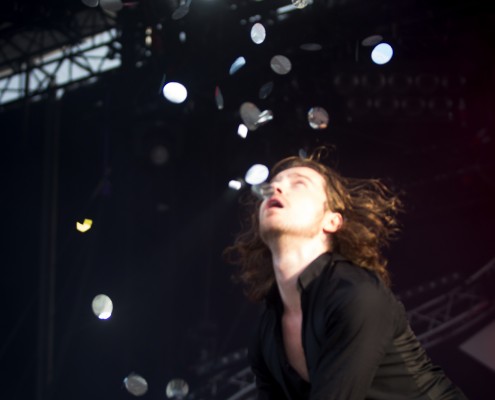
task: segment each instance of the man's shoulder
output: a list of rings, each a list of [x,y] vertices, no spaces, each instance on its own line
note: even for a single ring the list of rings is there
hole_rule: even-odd
[[[326,271],[320,277],[319,282],[314,288],[313,294],[321,298],[326,303],[347,299],[355,302],[360,299],[364,302],[388,302],[393,301],[394,296],[387,286],[382,282],[377,273],[366,268],[359,266],[339,255],[332,263]]]
[[[342,257],[335,260],[332,276],[335,279],[339,279],[347,281],[358,284],[363,283],[372,283],[376,284],[380,282],[380,279],[376,273],[367,268],[357,265],[346,259]]]
[[[367,285],[382,286],[382,282],[376,273],[371,270],[353,263],[342,256],[335,255],[333,265],[329,275],[330,279],[354,286]]]
[[[397,302],[394,295],[389,289],[381,280],[375,272],[355,264],[345,259],[339,259],[334,262],[327,274],[322,274],[323,279],[313,293],[314,298],[318,303],[320,308],[330,315],[344,315],[358,320],[366,317],[367,314],[375,315],[386,310],[392,314],[395,313]]]

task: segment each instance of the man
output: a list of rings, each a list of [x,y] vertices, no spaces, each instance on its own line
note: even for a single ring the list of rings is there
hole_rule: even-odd
[[[237,255],[237,262],[241,267],[239,275],[251,300],[266,302],[250,353],[250,357],[260,399],[281,399],[342,400],[365,399],[389,400],[410,399],[467,399],[438,368],[433,365],[409,327],[402,304],[398,302],[388,288],[389,277],[381,250],[398,230],[396,217],[401,201],[379,181],[345,178],[316,160],[291,157],[280,161],[272,170],[270,183],[261,188],[265,199],[257,203],[248,231],[240,235],[227,253]]]

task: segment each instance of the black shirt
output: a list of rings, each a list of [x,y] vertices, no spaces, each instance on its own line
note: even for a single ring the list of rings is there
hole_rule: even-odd
[[[433,365],[408,324],[403,306],[373,272],[354,265],[337,254],[325,253],[312,262],[299,277],[298,286],[301,296],[302,320],[302,342],[311,383],[304,381],[288,363],[284,350],[281,327],[283,307],[276,285],[269,295],[250,352],[251,365],[256,377],[259,399],[292,400],[306,399],[317,400],[347,400],[362,399],[389,400],[411,399],[438,400],[466,399],[463,393],[453,385],[440,368]]]

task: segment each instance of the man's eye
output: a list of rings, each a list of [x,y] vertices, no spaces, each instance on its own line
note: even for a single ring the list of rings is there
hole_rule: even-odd
[[[293,183],[297,186],[306,186],[306,182],[303,180],[298,180]]]

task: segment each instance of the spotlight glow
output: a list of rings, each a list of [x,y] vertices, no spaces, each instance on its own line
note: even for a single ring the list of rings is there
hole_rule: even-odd
[[[234,61],[229,70],[229,75],[233,75],[246,64],[246,60],[243,56],[239,57]]]
[[[244,139],[246,138],[248,134],[248,130],[247,126],[243,124],[239,124],[237,133],[240,137]]]
[[[182,399],[186,397],[189,392],[189,386],[187,382],[181,379],[174,379],[168,382],[166,389],[166,394],[167,398],[174,399]]]
[[[310,2],[309,0],[292,0],[292,4],[295,5],[293,6],[299,9],[305,8]]]
[[[282,55],[277,55],[271,58],[270,64],[271,68],[276,74],[281,75],[285,75],[289,73],[291,71],[292,67],[291,61],[286,57]]]
[[[242,120],[244,124],[248,129],[253,131],[258,128],[257,122],[259,118],[261,112],[256,105],[250,102],[246,102],[241,105],[239,112]]]
[[[309,124],[312,129],[324,129],[328,127],[329,116],[327,112],[324,108],[320,107],[312,107],[308,112],[307,116]]]
[[[230,189],[239,190],[242,188],[242,182],[238,180],[230,180],[228,185]]]
[[[251,30],[251,37],[252,41],[256,44],[262,44],[266,37],[266,31],[264,26],[260,23],[255,23],[257,24],[254,24]]]
[[[164,86],[163,90],[163,94],[166,99],[173,103],[178,104],[183,103],[187,98],[187,90],[184,85],[177,82],[169,82]]]
[[[103,294],[99,294],[93,299],[92,304],[92,309],[94,314],[100,319],[108,319],[112,315],[113,309],[113,304],[110,298]]]
[[[135,373],[131,373],[124,379],[124,383],[125,387],[129,393],[133,395],[138,397],[144,395],[148,390],[148,384],[145,378]]]
[[[245,180],[248,184],[253,185],[257,185],[263,183],[267,179],[269,175],[269,172],[268,168],[264,165],[260,164],[256,164],[251,167],[250,167],[245,176]]]
[[[380,35],[371,35],[362,40],[361,45],[365,47],[370,47],[375,46],[380,43],[383,39],[384,38]]]
[[[393,55],[393,50],[391,46],[389,44],[385,43],[381,43],[374,47],[374,48],[371,54],[372,61],[378,65],[382,65],[388,63],[391,59]]]
[[[215,100],[218,110],[222,110],[224,107],[224,99],[221,91],[219,87],[220,86],[216,86],[215,91]]]

